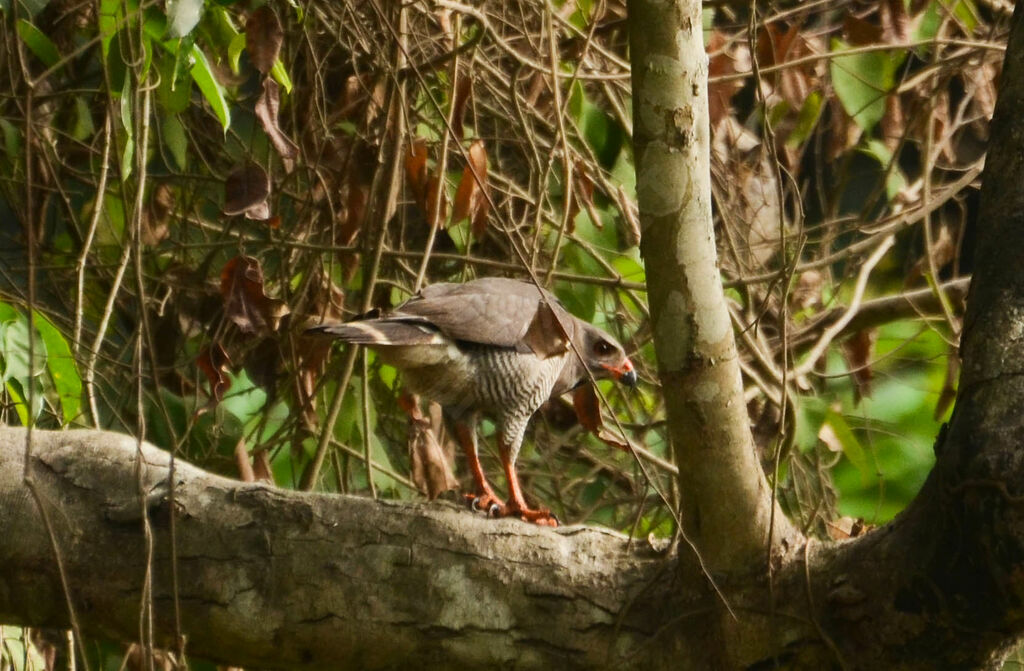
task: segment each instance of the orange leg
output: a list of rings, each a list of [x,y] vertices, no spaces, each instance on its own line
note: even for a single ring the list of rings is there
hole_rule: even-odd
[[[550,511],[544,508],[531,509],[527,505],[520,486],[514,462],[511,456],[511,451],[502,440],[499,444],[504,471],[509,485],[509,499],[506,504],[502,516],[517,516],[524,520],[543,526],[558,527],[558,521]]]
[[[464,451],[476,486],[476,493],[464,495],[474,509],[483,510],[496,517],[503,516],[505,506],[497,496],[489,484],[483,471],[478,455],[477,440],[474,428],[458,421],[455,424],[456,436]]]

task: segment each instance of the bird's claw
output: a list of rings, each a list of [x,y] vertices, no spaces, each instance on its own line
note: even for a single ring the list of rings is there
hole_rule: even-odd
[[[495,518],[504,516],[504,505],[490,493],[476,495],[470,494],[466,495],[469,505],[471,509],[478,512],[483,511],[487,513],[487,516]]]
[[[554,528],[560,526],[557,517],[546,508],[532,509],[512,502],[504,503],[497,499],[493,494],[485,493],[483,494],[467,494],[466,499],[469,506],[475,512],[485,512],[490,518],[516,517],[539,526],[545,526]]]
[[[559,526],[558,518],[549,510],[544,508],[533,509],[510,505],[507,514],[510,516],[516,516],[528,522],[541,526],[545,526],[555,528]]]

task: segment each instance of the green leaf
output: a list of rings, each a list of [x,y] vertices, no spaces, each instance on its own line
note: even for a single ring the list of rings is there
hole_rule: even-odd
[[[0,303],[0,356],[2,363],[0,374],[6,387],[14,402],[16,411],[23,425],[27,425],[30,420],[27,410],[27,390],[36,384],[35,377],[41,375],[44,369],[46,358],[45,344],[39,341],[33,342],[33,353],[34,365],[29,356],[29,326],[27,317],[10,305]],[[37,417],[42,409],[42,394],[37,392],[33,396],[33,408],[32,417]]]
[[[45,661],[34,645],[28,645],[28,632],[20,627],[5,625],[0,631],[0,668],[16,671],[27,671],[46,668]]]
[[[220,408],[233,415],[244,425],[261,416],[266,406],[267,394],[254,384],[243,369],[236,375],[228,372],[227,376],[231,382],[231,387],[220,403]]]
[[[287,93],[292,92],[293,84],[287,71],[279,57],[275,62],[271,70],[270,74]]]
[[[934,39],[946,17],[951,15],[956,18],[967,34],[972,33],[977,25],[978,12],[973,3],[966,0],[953,1],[949,0],[933,0],[924,11],[911,33],[911,41],[925,41]],[[930,49],[924,48],[923,52],[928,53]]]
[[[133,134],[134,130],[132,114],[132,98],[130,88],[130,78],[125,77],[120,101],[120,115],[125,135],[125,139],[121,157],[121,179],[126,181],[132,172],[134,152],[134,139]]]
[[[198,86],[220,122],[225,132],[230,125],[230,111],[225,97],[223,88],[216,79],[205,55],[197,46],[193,45],[191,53],[194,63],[190,71],[191,76]]]
[[[41,312],[35,311],[35,326],[46,349],[46,366],[60,401],[64,424],[70,424],[78,415],[81,405],[82,383],[68,343],[58,329]]]
[[[818,91],[813,91],[806,98],[798,114],[796,124],[786,140],[786,146],[792,148],[800,147],[807,141],[817,123],[822,111],[822,94]]]
[[[75,117],[71,132],[72,137],[81,142],[93,136],[95,132],[91,111],[87,102],[83,96],[75,96]]]
[[[108,58],[110,51],[110,45],[117,32],[118,21],[122,18],[121,10],[121,4],[119,0],[101,0],[98,18],[98,25],[101,38],[101,48],[104,59]],[[119,86],[114,88],[119,91]]]
[[[246,42],[246,37],[244,33],[239,33],[234,36],[229,44],[228,53],[229,64],[233,74],[238,75],[240,71],[239,63],[241,54],[245,48]]]
[[[187,169],[187,149],[188,143],[184,128],[177,115],[169,114],[161,117],[161,124],[162,136],[164,143],[178,168],[183,171]]]
[[[851,48],[840,39],[833,39],[832,44],[833,57],[829,66],[834,88],[845,110],[864,131],[868,132],[880,121],[885,111],[885,98],[894,85],[896,70],[906,57],[906,50],[896,49],[852,54],[844,56],[839,54]]]
[[[840,445],[845,456],[856,468],[860,472],[863,483],[867,483],[875,476],[875,472],[868,460],[866,453],[842,414],[829,407],[825,414],[825,424],[829,425]]]
[[[21,130],[6,119],[0,118],[0,131],[3,135],[4,148],[6,157],[13,167],[20,162],[21,152]]]
[[[860,150],[865,154],[873,157],[878,160],[883,170],[888,171],[886,175],[886,190],[888,199],[891,200],[906,188],[907,180],[903,173],[897,165],[890,166],[893,160],[892,154],[886,145],[879,140],[871,139]]]
[[[18,19],[16,28],[19,35],[33,54],[43,62],[46,66],[51,67],[60,61],[60,54],[55,44],[43,33],[39,29],[26,19]]]
[[[192,78],[185,75],[184,67],[179,69],[181,58],[177,51],[173,50],[158,59],[157,65],[160,81],[157,91],[157,99],[161,108],[171,114],[177,114],[187,110],[191,102]]]

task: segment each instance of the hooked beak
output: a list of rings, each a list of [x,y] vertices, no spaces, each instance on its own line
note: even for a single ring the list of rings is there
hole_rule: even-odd
[[[603,366],[611,373],[613,378],[623,385],[630,387],[635,387],[638,380],[637,374],[631,361],[627,358],[620,366]]]

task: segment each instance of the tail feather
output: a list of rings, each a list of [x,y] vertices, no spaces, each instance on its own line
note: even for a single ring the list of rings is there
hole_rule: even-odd
[[[331,336],[346,342],[374,346],[399,346],[444,344],[449,341],[435,329],[425,325],[385,319],[375,319],[335,324],[326,324],[307,329],[306,333],[313,335],[319,334]]]

